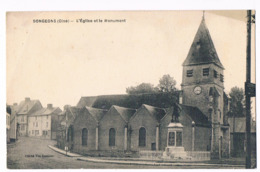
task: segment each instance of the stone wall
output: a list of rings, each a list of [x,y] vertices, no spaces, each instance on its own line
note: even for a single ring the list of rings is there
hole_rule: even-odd
[[[99,133],[99,149],[102,150],[124,150],[124,131],[126,124],[126,123],[114,108],[111,108],[107,113],[102,119],[100,122]],[[115,141],[115,146],[109,146],[109,130],[112,128],[114,128],[116,132]]]
[[[212,132],[211,128],[201,127],[195,126],[195,136],[194,147],[194,151],[210,151],[210,140],[211,130]]]
[[[79,153],[83,153],[89,150],[95,150],[96,148],[96,129],[97,123],[91,115],[85,111],[84,111],[78,115],[74,121],[74,144],[73,149],[74,151]],[[85,127],[86,128],[88,132],[87,143],[87,145],[82,145],[82,131]]]
[[[130,120],[131,134],[131,150],[135,151],[144,150],[151,150],[152,148],[152,143],[155,144],[156,142],[156,127],[158,124],[158,122],[154,119],[152,117],[147,110],[143,107],[139,108],[134,117]],[[142,126],[143,127],[146,129],[146,145],[141,147],[139,145],[139,130]]]

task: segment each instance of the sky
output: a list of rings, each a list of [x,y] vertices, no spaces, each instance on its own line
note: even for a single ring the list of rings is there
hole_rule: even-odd
[[[7,104],[19,103],[26,97],[40,100],[45,108],[49,102],[63,109],[64,105],[69,104],[75,106],[82,96],[89,96],[115,94],[126,94],[125,89],[130,86],[135,86],[143,82],[150,83],[156,86],[163,74],[170,74],[177,82],[177,88],[181,89],[182,75],[182,64],[187,55],[202,18],[203,11],[132,11],[103,12],[8,12],[6,19],[6,55],[6,90]],[[220,60],[224,66],[225,93],[229,93],[231,88],[235,86],[243,88],[246,74],[246,23],[244,19],[247,11],[205,11],[205,20]],[[33,19],[67,19],[75,21],[68,23],[33,23]],[[94,19],[126,19],[126,22],[116,23],[94,22]],[[255,61],[255,54],[252,50],[252,82],[255,82]],[[76,19],[87,19],[93,22],[76,23]],[[252,33],[254,36],[254,27]]]

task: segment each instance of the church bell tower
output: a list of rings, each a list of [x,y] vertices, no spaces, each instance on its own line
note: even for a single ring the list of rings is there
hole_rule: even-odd
[[[188,54],[183,64],[183,69],[182,82],[181,86],[183,93],[183,104],[186,105],[197,107],[207,116],[209,120],[212,124],[211,147],[211,152],[218,154],[219,150],[219,140],[222,136],[221,131],[221,125],[223,125],[223,111],[224,77],[223,72],[224,68],[218,57],[217,53],[212,40],[203,15],[203,17],[194,39],[191,46]]]

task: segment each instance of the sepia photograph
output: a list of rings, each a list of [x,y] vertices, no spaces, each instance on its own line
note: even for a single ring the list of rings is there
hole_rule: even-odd
[[[6,154],[6,169],[253,169],[257,168],[256,109],[255,87],[256,79],[256,33],[255,10],[189,10],[83,11],[6,11]]]

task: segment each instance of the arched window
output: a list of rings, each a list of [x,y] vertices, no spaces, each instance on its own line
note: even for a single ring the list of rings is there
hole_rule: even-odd
[[[109,131],[109,146],[115,146],[115,142],[116,132],[114,128],[111,128]]]
[[[142,126],[139,130],[139,146],[146,146],[146,129],[143,127]]]
[[[83,128],[82,131],[82,145],[87,145],[88,135],[88,130],[85,128]]]

